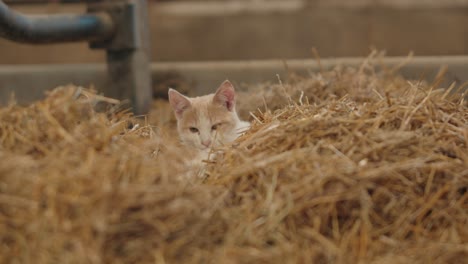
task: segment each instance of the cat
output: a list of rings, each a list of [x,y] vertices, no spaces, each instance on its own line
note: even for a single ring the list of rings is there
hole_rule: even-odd
[[[239,137],[242,133],[249,129],[251,123],[240,120],[236,111],[236,96],[234,86],[230,81],[226,80],[219,87],[215,93],[193,98],[188,97],[171,88],[169,89],[168,94],[169,102],[175,115],[177,122],[177,130],[182,143],[187,146],[194,148],[203,153],[208,153],[210,149],[229,144]]]

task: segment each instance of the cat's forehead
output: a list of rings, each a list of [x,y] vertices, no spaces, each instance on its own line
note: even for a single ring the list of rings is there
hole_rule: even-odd
[[[196,97],[193,97],[189,98],[193,106],[197,107],[198,106],[204,106],[211,104],[213,100],[214,95],[213,94],[209,94],[209,95],[200,96]]]
[[[212,97],[210,98],[204,97],[206,98],[197,97],[199,98],[191,98],[191,106],[184,114],[184,121],[192,123],[211,122],[228,121],[231,117],[231,113],[226,109],[220,105],[212,103]]]

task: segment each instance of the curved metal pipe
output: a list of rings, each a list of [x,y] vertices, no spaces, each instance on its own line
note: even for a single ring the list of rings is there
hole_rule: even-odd
[[[86,3],[96,3],[101,1],[103,0],[51,0],[53,1],[49,0],[3,0],[3,2],[4,2],[11,6],[12,5],[31,4],[46,4],[51,2],[63,4],[67,4]]]
[[[50,43],[67,42],[86,41],[105,40],[111,37],[115,31],[115,26],[112,19],[109,14],[105,13],[86,14],[82,15],[70,14],[34,16],[27,16],[9,9],[7,5],[2,1],[0,1],[0,37],[2,37],[16,42],[40,44]]]

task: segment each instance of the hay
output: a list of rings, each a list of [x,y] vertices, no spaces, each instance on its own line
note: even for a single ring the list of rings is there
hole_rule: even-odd
[[[468,146],[467,105],[461,93],[450,94],[425,83],[410,82],[400,77],[374,71],[371,64],[365,63],[358,69],[342,67],[277,84],[252,86],[257,95],[247,92],[239,97],[239,106],[245,115],[252,109],[253,128],[231,145],[221,149],[223,153],[207,164],[203,178],[185,178],[194,173],[186,166],[191,156],[174,138],[172,114],[166,103],[156,102],[157,107],[147,120],[136,120],[120,109],[117,103],[77,87],[62,87],[51,92],[46,99],[27,107],[12,105],[0,109],[0,158],[0,262],[7,263],[327,263],[459,263],[468,257]],[[107,112],[94,112],[93,107],[103,100],[109,104]]]

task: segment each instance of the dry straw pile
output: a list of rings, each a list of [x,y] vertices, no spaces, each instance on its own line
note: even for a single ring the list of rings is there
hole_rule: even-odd
[[[359,69],[340,67],[304,78],[296,77],[283,84],[251,86],[257,96],[247,93],[239,96],[240,109],[259,108],[252,115],[253,127],[232,146],[226,146],[215,160],[207,162],[203,177],[186,177],[194,174],[185,165],[190,156],[161,126],[171,112],[159,104],[148,124],[158,123],[158,129],[146,125],[147,121],[137,121],[110,100],[76,87],[62,87],[51,92],[46,99],[27,107],[12,105],[0,109],[0,263],[364,263],[463,263],[468,257],[468,108],[462,93],[451,93],[427,84],[407,81],[399,77],[375,72],[373,66],[365,63]],[[109,111],[98,113],[93,110],[96,103],[103,101],[110,105]]]

